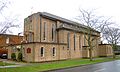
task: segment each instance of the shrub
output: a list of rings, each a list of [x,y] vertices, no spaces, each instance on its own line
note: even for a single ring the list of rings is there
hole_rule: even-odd
[[[17,59],[18,61],[22,61],[22,53],[18,53],[18,58]]]
[[[16,55],[17,54],[13,53],[11,55],[12,60],[16,60]]]

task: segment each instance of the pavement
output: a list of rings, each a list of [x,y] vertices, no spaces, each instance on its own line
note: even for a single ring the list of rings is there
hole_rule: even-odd
[[[12,68],[17,67],[26,66],[30,65],[30,63],[26,63],[13,61],[5,59],[0,59],[0,61],[3,61],[5,63],[9,63],[14,65],[2,66],[0,66],[0,68]]]

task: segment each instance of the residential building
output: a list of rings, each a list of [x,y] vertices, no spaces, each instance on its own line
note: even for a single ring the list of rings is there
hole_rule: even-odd
[[[19,44],[21,43],[22,40],[23,42],[23,36],[14,35],[6,34],[0,34],[0,56],[5,53],[6,54],[8,54],[8,49],[6,48],[10,45]]]
[[[0,48],[5,48],[7,46],[11,44],[20,44],[21,42],[22,40],[23,42],[23,36],[14,35],[6,34],[0,34]]]

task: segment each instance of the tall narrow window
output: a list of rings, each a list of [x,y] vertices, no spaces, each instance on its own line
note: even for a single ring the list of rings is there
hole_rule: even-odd
[[[43,57],[44,57],[44,49],[45,48],[41,47],[40,52],[40,56]]]
[[[81,44],[82,46],[81,41],[81,36],[79,36],[79,49],[80,51],[82,47]]]
[[[29,27],[29,31],[32,31],[32,25],[30,23]]]
[[[56,40],[55,39],[55,31],[56,27],[55,24],[52,24],[52,41]]]
[[[53,52],[52,50],[53,53],[52,53],[54,57],[56,55],[56,51],[54,47],[53,48]]]
[[[29,33],[29,42],[32,42],[33,38],[32,33]]]
[[[44,22],[44,26],[43,35],[43,40],[45,40],[46,32],[46,22]]]
[[[25,57],[25,48],[23,47],[22,49],[23,57]]]
[[[86,36],[84,34],[84,46],[86,46]]]
[[[25,39],[28,43],[28,35],[25,35]]]
[[[54,25],[52,25],[52,40],[53,42],[54,34]]]
[[[68,44],[67,47],[69,51],[70,45],[70,33],[68,33],[67,36],[67,42]]]
[[[74,49],[75,51],[76,44],[75,33],[74,36]]]

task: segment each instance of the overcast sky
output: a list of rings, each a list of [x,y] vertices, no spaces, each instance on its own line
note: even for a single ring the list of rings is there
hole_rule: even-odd
[[[23,30],[22,31],[23,27],[22,29],[24,18],[25,18],[33,13],[40,12],[47,12],[58,16],[72,20],[76,20],[75,19],[79,14],[79,8],[86,9],[97,9],[97,14],[101,16],[104,16],[113,17],[112,19],[118,23],[119,25],[120,21],[120,11],[119,6],[120,8],[120,4],[119,0],[8,0],[12,2],[11,3],[8,8],[10,9],[6,11],[6,15],[10,16],[14,16],[18,17],[20,22],[21,22],[22,25],[20,29],[15,31],[14,33],[17,34],[18,32],[22,32]]]

